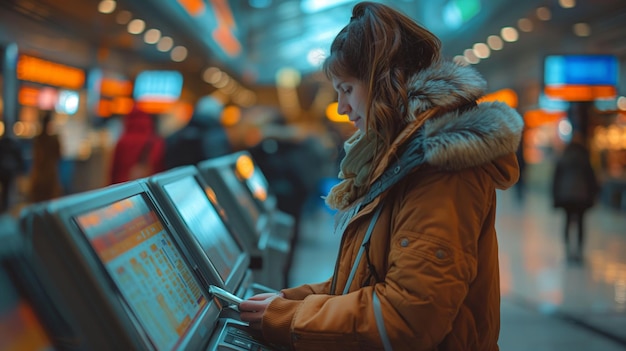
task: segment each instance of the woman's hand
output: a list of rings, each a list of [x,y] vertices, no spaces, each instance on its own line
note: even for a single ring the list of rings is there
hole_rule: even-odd
[[[249,323],[250,327],[257,330],[261,329],[262,318],[265,311],[269,305],[275,298],[285,296],[281,293],[263,293],[251,297],[239,304],[240,316],[241,320]]]

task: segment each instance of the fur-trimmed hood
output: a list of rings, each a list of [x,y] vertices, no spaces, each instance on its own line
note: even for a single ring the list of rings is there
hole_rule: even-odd
[[[489,164],[508,154],[514,153],[519,146],[523,125],[522,117],[513,109],[501,102],[486,102],[467,108],[469,101],[474,101],[483,96],[486,86],[485,81],[476,70],[468,66],[461,66],[454,63],[443,61],[418,73],[409,80],[409,102],[412,113],[405,129],[396,140],[396,145],[392,147],[394,151],[409,140],[420,143],[425,163],[447,170],[459,170]],[[420,115],[434,107],[448,112],[429,118],[424,122],[417,120]],[[501,186],[505,187],[511,180],[500,179]],[[401,159],[411,158],[416,156],[404,154]],[[507,175],[493,175],[495,176],[509,178]],[[387,161],[392,162],[392,156]]]

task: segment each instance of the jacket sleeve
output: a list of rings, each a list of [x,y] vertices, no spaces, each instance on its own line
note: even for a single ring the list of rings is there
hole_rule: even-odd
[[[395,350],[434,350],[452,329],[456,317],[459,313],[477,269],[477,243],[483,220],[490,205],[494,189],[492,183],[478,171],[467,170],[462,172],[434,173],[402,189],[396,189],[384,200],[385,206],[392,206],[392,211],[386,211],[386,220],[382,215],[377,225],[391,227],[388,262],[384,281],[375,285],[356,289],[345,295],[336,296],[313,294],[300,301],[276,299],[271,303],[263,318],[263,334],[269,341],[299,349],[345,350],[356,349],[382,349],[382,342],[374,312],[374,291],[380,303],[384,328]],[[376,228],[373,235],[386,231],[386,228]]]
[[[292,288],[286,289],[281,290],[285,298],[292,300],[302,300],[308,296],[312,294],[327,294],[330,289],[330,279],[327,281],[322,283],[314,284],[307,284]]]

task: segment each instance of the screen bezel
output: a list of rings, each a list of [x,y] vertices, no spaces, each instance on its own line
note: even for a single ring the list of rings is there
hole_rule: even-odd
[[[176,245],[198,285],[204,286],[194,269],[188,251],[177,242],[168,218],[166,217],[147,186],[137,181],[132,181],[72,196],[50,203],[47,209],[47,213],[56,223],[59,229],[66,232],[71,239],[79,258],[92,274],[89,280],[100,290],[102,300],[100,302],[112,310],[125,331],[134,332],[144,343],[143,348],[153,348],[145,331],[136,317],[132,314],[131,309],[86,236],[75,221],[76,217],[101,208],[130,197],[140,195],[162,223],[164,229]],[[190,328],[186,334],[176,345],[176,349],[199,349],[208,344],[211,332],[208,328],[213,328],[217,320],[219,313],[216,303],[205,290],[201,289],[208,302],[199,312],[195,323]]]
[[[182,245],[186,245],[196,264],[203,263],[198,267],[205,277],[207,284],[217,285],[230,291],[235,291],[242,281],[250,263],[250,255],[240,238],[233,232],[234,228],[230,222],[233,219],[227,219],[221,216],[219,209],[215,208],[215,205],[207,195],[207,198],[214,208],[231,238],[235,241],[241,252],[239,256],[236,260],[229,275],[226,280],[223,280],[195,237],[178,212],[176,205],[169,196],[164,187],[168,184],[178,181],[183,178],[193,178],[201,188],[204,191],[208,185],[204,181],[198,170],[195,166],[181,166],[148,178],[147,181],[153,193],[170,219],[175,230],[175,237],[180,240]]]

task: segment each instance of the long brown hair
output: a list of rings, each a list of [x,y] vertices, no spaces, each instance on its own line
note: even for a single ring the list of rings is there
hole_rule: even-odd
[[[430,66],[440,58],[441,42],[435,35],[404,14],[386,5],[370,2],[360,2],[354,6],[350,21],[338,34],[331,45],[329,57],[324,61],[323,70],[329,79],[333,77],[354,77],[368,86],[368,99],[366,113],[367,133],[373,132],[380,141],[381,148],[374,156],[374,164],[378,163],[395,138],[406,125],[409,113],[406,81],[417,72]]]

